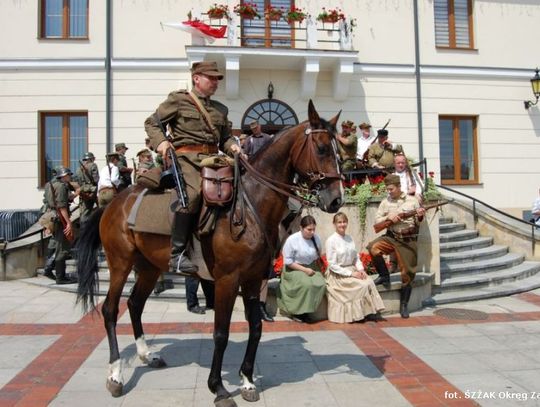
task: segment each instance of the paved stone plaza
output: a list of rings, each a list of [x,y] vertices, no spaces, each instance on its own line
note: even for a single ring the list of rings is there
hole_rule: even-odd
[[[247,334],[240,300],[235,309],[229,345],[225,356],[223,378],[239,406],[321,406],[355,407],[360,406],[540,406],[540,290],[509,297],[459,304],[414,312],[408,320],[392,315],[379,323],[336,324],[325,322],[306,325],[278,317],[275,323],[265,325],[256,365],[256,381],[261,397],[257,403],[247,403],[239,394],[240,380],[237,373],[245,350]],[[213,397],[206,385],[213,350],[212,331],[213,311],[198,315],[188,313],[184,302],[174,302],[150,298],[143,317],[147,339],[153,350],[161,353],[169,366],[162,369],[148,369],[137,358],[125,300],[122,301],[118,328],[120,349],[126,360],[124,396],[113,399],[105,388],[108,359],[108,345],[101,317],[96,314],[82,315],[79,308],[74,306],[75,295],[23,281],[0,283],[0,396],[0,406],[213,406]],[[444,308],[480,311],[475,320],[436,315]]]

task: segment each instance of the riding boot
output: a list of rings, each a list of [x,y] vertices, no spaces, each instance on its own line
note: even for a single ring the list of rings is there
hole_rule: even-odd
[[[272,316],[267,312],[266,307],[266,303],[264,302],[259,302],[261,314],[262,321],[263,320],[267,322],[274,322],[274,320]]]
[[[385,288],[390,289],[390,275],[388,269],[384,260],[382,256],[378,255],[379,256],[373,256],[372,260],[375,267],[379,275],[377,279],[374,280],[375,285],[383,284]]]
[[[44,276],[55,281],[56,277],[53,272],[53,271],[55,267],[55,249],[49,249],[47,255],[48,253],[48,256],[44,267],[44,271],[43,276]]]
[[[65,260],[61,260],[56,262],[55,266],[56,276],[56,284],[60,285],[65,284],[72,284],[76,282],[75,280],[66,277],[66,264]]]
[[[412,291],[412,287],[409,283],[408,285],[402,287],[400,291],[400,314],[402,318],[409,318],[408,304]]]
[[[172,248],[171,253],[170,267],[173,272],[180,273],[186,275],[193,275],[197,273],[198,267],[192,263],[187,254],[189,242],[191,237],[193,220],[194,214],[190,214],[175,212],[174,219],[172,224],[171,239]]]

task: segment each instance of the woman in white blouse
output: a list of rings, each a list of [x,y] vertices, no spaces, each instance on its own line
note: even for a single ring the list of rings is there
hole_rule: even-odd
[[[316,311],[324,296],[326,288],[326,282],[321,272],[319,263],[321,244],[320,238],[315,233],[316,221],[310,214],[302,218],[300,222],[301,230],[289,236],[284,245],[282,251],[285,268],[281,276],[280,284],[277,294],[278,307],[297,321],[308,322],[309,318],[308,314]]]
[[[373,320],[381,320],[380,311],[384,310],[384,304],[371,278],[365,273],[353,240],[346,232],[348,224],[348,217],[342,212],[338,212],[332,220],[336,231],[327,239],[325,248],[328,264],[328,270],[326,274],[328,307],[328,319],[333,322],[342,323],[360,321],[364,319]]]

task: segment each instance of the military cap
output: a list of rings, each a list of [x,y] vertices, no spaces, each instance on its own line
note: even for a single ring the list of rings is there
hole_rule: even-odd
[[[400,178],[398,175],[392,174],[388,174],[384,179],[384,183],[386,186],[391,185],[400,185]]]
[[[204,75],[217,77],[219,80],[223,79],[223,74],[219,72],[216,61],[204,61],[200,62],[193,63],[191,71],[192,75],[197,74],[204,74]]]
[[[147,155],[152,156],[152,154],[150,150],[146,148],[145,148],[141,150],[135,155],[138,157],[142,155],[145,156]]]
[[[118,149],[125,148],[127,150],[128,148],[125,143],[118,143],[116,144],[115,145],[115,150],[120,150]]]
[[[61,167],[57,167],[56,174],[56,178],[60,178],[66,175],[72,175],[72,173],[70,169],[66,167],[60,166]]]
[[[388,136],[388,130],[384,129],[381,129],[377,130],[377,134],[378,138],[380,136]]]
[[[345,128],[353,128],[354,126],[354,122],[351,121],[351,120],[347,120],[342,122],[341,126]]]
[[[113,158],[121,159],[120,158],[120,157],[119,153],[115,152],[111,152],[106,155],[108,159]]]
[[[359,127],[361,129],[368,129],[372,127],[371,125],[365,122],[364,122],[360,124]]]
[[[252,121],[249,126],[251,126],[249,127],[253,130],[255,130],[259,125],[258,121],[254,120],[256,121]]]
[[[247,135],[243,133],[239,136],[240,141],[241,140],[245,140],[247,137]]]
[[[91,159],[95,159],[95,157],[93,153],[91,152],[87,152],[83,157],[83,159],[81,160],[85,161]]]

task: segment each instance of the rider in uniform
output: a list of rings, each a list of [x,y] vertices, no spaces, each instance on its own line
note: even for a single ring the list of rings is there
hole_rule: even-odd
[[[173,271],[188,274],[195,274],[199,269],[187,258],[186,251],[201,204],[201,187],[200,164],[203,159],[218,153],[218,149],[229,154],[240,153],[241,149],[231,136],[228,124],[228,107],[210,98],[217,90],[219,81],[224,77],[218,70],[216,62],[207,61],[194,63],[191,70],[193,90],[192,95],[203,105],[199,108],[188,90],[180,90],[171,92],[166,100],[159,105],[155,113],[145,120],[145,129],[150,140],[151,149],[167,158],[167,149],[172,148],[182,169],[188,197],[188,207],[177,209],[172,223],[171,240],[172,245],[170,265]],[[168,125],[172,137],[170,142],[163,133],[159,121],[165,126]],[[210,123],[204,118],[207,112]]]

